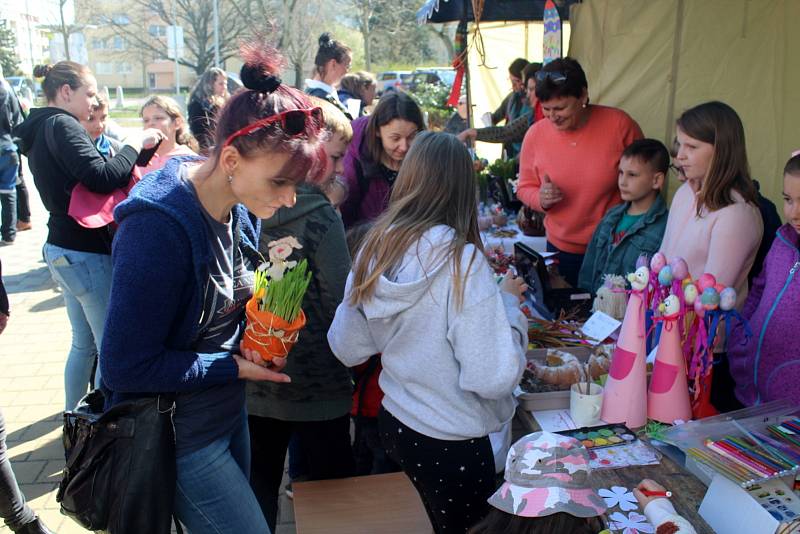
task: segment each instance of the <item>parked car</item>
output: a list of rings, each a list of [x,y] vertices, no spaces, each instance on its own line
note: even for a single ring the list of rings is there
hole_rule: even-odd
[[[456,71],[451,68],[424,68],[422,69],[416,69],[412,74],[411,79],[408,84],[408,89],[412,91],[419,85],[426,84],[442,85],[448,87],[452,87],[455,79]]]
[[[377,93],[382,94],[383,92],[401,89],[405,89],[407,84],[411,77],[411,71],[385,71],[377,74]]]
[[[10,76],[5,78],[6,80],[16,94],[25,113],[35,104],[36,85],[32,79],[21,76]]]

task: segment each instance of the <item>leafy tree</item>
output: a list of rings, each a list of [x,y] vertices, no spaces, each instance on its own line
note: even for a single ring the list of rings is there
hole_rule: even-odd
[[[5,21],[0,26],[0,65],[5,76],[15,75],[19,65],[19,62],[15,52],[16,38],[12,30],[6,26]]]

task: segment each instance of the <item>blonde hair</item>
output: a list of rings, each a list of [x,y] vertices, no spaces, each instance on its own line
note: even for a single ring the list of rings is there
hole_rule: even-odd
[[[95,103],[92,107],[92,112],[98,111],[101,109],[108,108],[110,103],[106,100],[105,96],[99,93],[95,97]]]
[[[353,130],[350,122],[341,110],[331,103],[324,99],[309,95],[312,106],[321,108],[323,113],[324,127],[327,130],[333,135],[337,134],[341,136],[346,144],[351,142],[353,135]]]
[[[392,191],[388,209],[376,222],[365,238],[358,257],[353,267],[354,277],[351,299],[353,306],[368,301],[374,296],[379,278],[398,265],[407,251],[431,228],[438,225],[445,225],[455,231],[451,243],[440,252],[438,259],[451,259],[453,266],[453,286],[456,307],[460,308],[463,302],[464,286],[463,272],[469,272],[478,251],[484,252],[477,224],[477,184],[470,155],[462,143],[453,135],[435,132],[423,132],[417,136],[402,165]],[[467,243],[475,246],[466,271],[462,271],[462,256]]]
[[[199,147],[197,141],[189,132],[187,122],[182,113],[180,107],[176,101],[168,96],[158,95],[151,95],[141,107],[139,113],[140,117],[143,117],[144,109],[150,106],[156,106],[168,115],[173,122],[180,119],[181,126],[176,129],[175,140],[177,144],[185,145],[193,151],[198,153]]]

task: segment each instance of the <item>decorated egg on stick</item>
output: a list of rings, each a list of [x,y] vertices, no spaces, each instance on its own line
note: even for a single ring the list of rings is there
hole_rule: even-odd
[[[680,257],[676,257],[671,260],[669,265],[671,269],[673,277],[678,280],[682,280],[686,279],[689,275],[689,271],[688,266],[685,260]]]
[[[673,275],[671,267],[669,265],[665,265],[658,273],[658,278],[660,285],[667,287],[670,286],[673,280]]]
[[[653,257],[650,262],[650,268],[654,273],[658,274],[661,270],[667,263],[665,255],[661,252],[657,252]]]
[[[684,295],[684,300],[688,306],[693,306],[698,296],[698,290],[696,285],[692,283],[688,283],[683,287]]]
[[[707,287],[703,292],[701,296],[701,301],[704,309],[708,311],[718,309],[720,302],[720,295],[714,287]]]
[[[736,303],[737,299],[737,294],[734,288],[730,287],[727,287],[720,292],[720,309],[724,311],[729,311],[735,308]]]
[[[697,282],[698,289],[701,293],[705,291],[706,288],[713,287],[717,284],[716,279],[713,274],[707,273],[703,273],[700,277]]]

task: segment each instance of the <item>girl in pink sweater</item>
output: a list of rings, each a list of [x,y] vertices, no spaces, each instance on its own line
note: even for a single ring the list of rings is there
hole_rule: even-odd
[[[682,257],[687,261],[691,275],[695,278],[706,272],[713,274],[721,285],[735,287],[738,296],[737,309],[741,308],[747,296],[747,275],[752,265],[763,234],[763,224],[757,205],[756,191],[749,173],[743,126],[739,117],[731,107],[721,102],[708,102],[685,111],[677,120],[677,141],[678,149],[675,164],[686,177],[686,181],[677,191],[672,202],[661,250],[667,258]],[[730,377],[727,355],[718,355],[718,363],[714,366],[711,401],[719,411],[728,411],[741,406],[733,394],[734,383]]]

